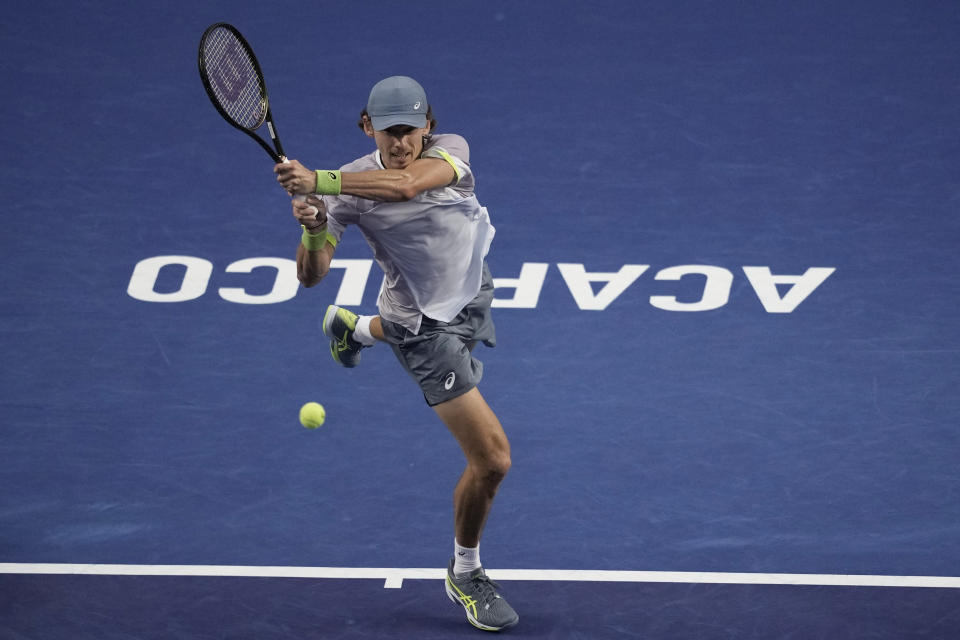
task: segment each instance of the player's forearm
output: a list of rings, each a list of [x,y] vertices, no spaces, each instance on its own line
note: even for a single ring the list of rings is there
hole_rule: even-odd
[[[416,178],[410,172],[401,170],[376,170],[361,172],[345,172],[341,174],[341,193],[375,201],[386,202],[397,202],[409,200],[416,196],[420,191],[424,190],[424,186],[418,184]]]
[[[341,173],[340,192],[371,200],[392,202],[411,200],[422,192],[447,186],[455,180],[456,176],[453,166],[443,159],[431,158],[421,158],[402,169],[388,169],[358,172],[345,172]]]
[[[332,258],[331,245],[328,243],[324,248],[316,251],[310,251],[302,244],[298,245],[297,256],[297,275],[298,279],[304,287],[311,287],[316,285],[328,274],[330,263]]]
[[[351,173],[335,171],[313,171],[306,168],[297,159],[284,163],[277,164],[274,168],[278,181],[289,194],[309,195],[316,194],[334,195],[345,194],[376,201],[402,201],[412,199],[417,193],[431,186],[411,172],[404,170],[379,170]]]

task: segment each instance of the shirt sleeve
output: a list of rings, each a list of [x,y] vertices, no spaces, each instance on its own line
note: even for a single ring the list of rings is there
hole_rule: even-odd
[[[455,180],[450,186],[458,191],[472,193],[474,189],[474,179],[469,162],[469,146],[464,138],[455,134],[435,135],[421,157],[443,159],[451,165],[456,175]]]
[[[341,216],[345,213],[343,203],[337,198],[327,196],[323,196],[322,199],[327,208],[327,239],[334,247],[338,246],[347,224],[338,219],[338,210]]]

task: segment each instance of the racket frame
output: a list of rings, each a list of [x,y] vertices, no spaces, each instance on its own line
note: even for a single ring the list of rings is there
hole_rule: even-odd
[[[205,90],[214,106],[223,118],[233,127],[245,133],[255,140],[270,156],[277,163],[285,162],[287,159],[274,124],[266,85],[261,67],[250,45],[237,28],[228,23],[218,22],[208,27],[201,37],[198,56],[198,64],[200,76]],[[244,126],[236,121],[223,107],[218,99],[208,76],[206,62],[204,54],[204,46],[210,33],[219,28],[226,29],[233,34],[249,56],[257,75],[257,79],[263,90],[264,116],[260,123],[252,129]],[[267,125],[269,135],[275,147],[275,150],[260,136],[255,133],[263,124]]]

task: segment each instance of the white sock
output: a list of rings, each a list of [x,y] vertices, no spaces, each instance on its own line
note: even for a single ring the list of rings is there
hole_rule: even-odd
[[[479,555],[479,546],[474,548],[463,547],[455,540],[455,562],[453,570],[454,574],[458,575],[467,574],[481,567]]]
[[[357,321],[355,331],[354,329],[353,338],[362,345],[367,346],[371,346],[375,344],[376,340],[372,335],[370,331],[370,326],[371,320],[376,316],[360,316]]]

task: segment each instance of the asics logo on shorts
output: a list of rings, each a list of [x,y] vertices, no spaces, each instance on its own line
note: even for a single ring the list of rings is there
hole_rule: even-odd
[[[455,372],[450,372],[446,377],[444,381],[444,389],[449,391],[454,385],[456,378]]]

